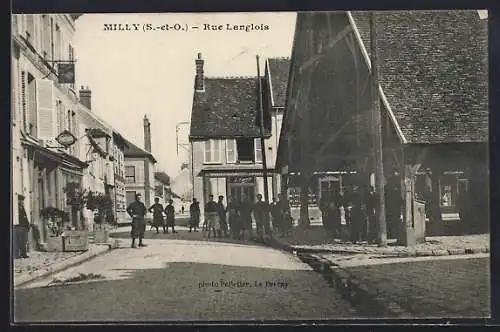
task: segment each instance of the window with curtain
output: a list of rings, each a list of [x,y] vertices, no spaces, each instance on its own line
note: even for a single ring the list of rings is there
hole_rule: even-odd
[[[204,142],[204,162],[207,163],[219,163],[221,162],[220,153],[221,153],[220,144],[221,141],[211,139]]]
[[[227,163],[236,163],[237,157],[236,140],[232,139],[228,139],[227,141],[226,139],[226,157]]]

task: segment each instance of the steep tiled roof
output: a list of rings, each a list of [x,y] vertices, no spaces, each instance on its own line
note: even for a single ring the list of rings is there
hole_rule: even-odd
[[[258,102],[257,95],[258,86],[256,77],[249,77],[213,78],[205,77],[205,92],[194,92],[193,109],[192,107],[190,137],[193,138],[199,138],[248,137],[259,137],[259,128],[257,122],[257,106]]]
[[[124,150],[124,156],[127,157],[148,157],[153,163],[157,162],[153,155],[145,150],[141,148],[129,141],[125,139],[125,142],[127,145]]]
[[[269,58],[268,60],[270,76],[272,92],[273,94],[274,106],[279,107],[285,107],[286,96],[290,66],[290,58]]]
[[[393,11],[377,13],[377,33],[380,81],[384,93],[402,131],[409,143],[432,143],[483,142],[488,140],[488,43],[487,20],[481,20],[476,10],[454,10],[452,11]],[[351,12],[368,54],[370,53],[370,29],[368,12]]]

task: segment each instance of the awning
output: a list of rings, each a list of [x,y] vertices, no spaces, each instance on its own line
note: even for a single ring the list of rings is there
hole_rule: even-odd
[[[21,143],[37,152],[41,156],[53,162],[58,165],[71,169],[80,170],[88,167],[88,164],[73,156],[61,151],[55,151],[51,149],[46,148],[35,143],[25,139],[21,139]]]

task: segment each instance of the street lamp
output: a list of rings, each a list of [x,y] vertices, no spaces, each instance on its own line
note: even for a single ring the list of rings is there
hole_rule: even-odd
[[[184,121],[176,124],[176,145],[177,157],[179,153],[178,147],[180,145],[184,147],[186,145],[184,144],[179,144],[178,138],[179,127],[182,125],[188,125],[191,123]]]

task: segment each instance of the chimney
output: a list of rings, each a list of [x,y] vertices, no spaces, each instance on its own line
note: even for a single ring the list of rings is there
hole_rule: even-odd
[[[144,143],[145,149],[146,151],[151,153],[151,125],[149,120],[145,114],[144,116],[143,122],[144,124]]]
[[[202,59],[202,55],[203,54],[199,53],[197,54],[197,58],[195,61],[196,68],[195,85],[195,91],[204,91],[204,60]]]
[[[88,87],[81,86],[81,88],[79,92],[79,95],[80,103],[85,106],[90,110],[91,110],[91,91]]]

